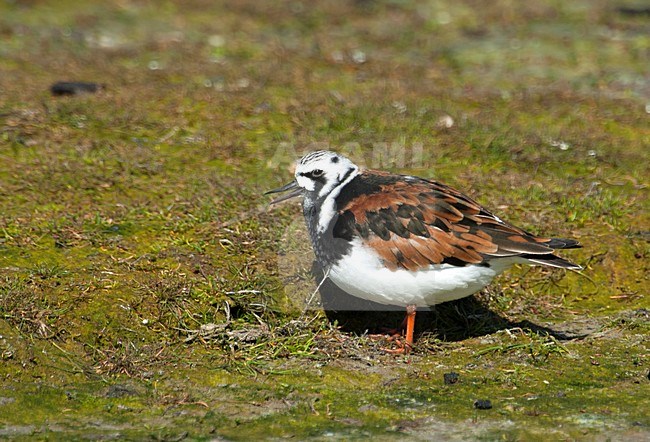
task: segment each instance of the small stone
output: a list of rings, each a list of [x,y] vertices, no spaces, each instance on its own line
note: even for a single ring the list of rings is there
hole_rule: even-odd
[[[454,119],[449,115],[443,115],[438,119],[436,123],[436,127],[443,129],[448,129],[454,126]]]
[[[443,378],[444,376],[444,383],[445,385],[449,385],[456,384],[459,380],[459,374],[455,372],[451,372],[449,373],[444,373]]]
[[[50,90],[51,94],[56,96],[69,95],[76,95],[84,93],[95,93],[103,89],[104,89],[104,85],[96,83],[90,82],[62,81],[61,82],[57,82],[51,85]]]
[[[491,401],[486,399],[479,399],[481,400],[476,400],[474,403],[474,408],[481,410],[485,410],[493,408],[492,407]]]
[[[556,147],[563,151],[565,151],[569,150],[570,146],[568,143],[560,140],[550,140],[549,143],[552,147]]]
[[[352,54],[352,60],[357,64],[362,64],[366,62],[367,60],[366,54],[363,51],[359,50],[354,50]]]

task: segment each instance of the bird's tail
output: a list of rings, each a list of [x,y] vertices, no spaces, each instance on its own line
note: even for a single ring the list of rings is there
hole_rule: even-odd
[[[574,270],[581,270],[582,267],[562,258],[552,254],[542,255],[531,255],[524,256],[529,263]],[[544,242],[543,244],[553,249],[569,249],[582,248],[578,241],[571,239],[555,238],[551,238],[548,242]]]

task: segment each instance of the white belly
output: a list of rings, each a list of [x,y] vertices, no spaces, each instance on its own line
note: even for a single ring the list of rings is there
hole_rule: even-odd
[[[384,304],[401,306],[414,305],[421,307],[429,306],[465,297],[477,292],[490,283],[493,278],[515,262],[510,259],[491,260],[490,266],[471,265],[460,267],[448,264],[434,265],[425,270],[414,272],[403,269],[392,271],[383,266],[376,254],[356,240],[352,252],[330,268],[329,277],[338,287],[350,294],[360,298]]]

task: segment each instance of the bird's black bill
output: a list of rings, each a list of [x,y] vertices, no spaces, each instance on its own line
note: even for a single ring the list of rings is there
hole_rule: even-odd
[[[265,192],[264,195],[266,195],[290,191],[289,193],[271,201],[271,205],[302,195],[302,189],[298,185],[298,184],[295,180],[282,187]]]

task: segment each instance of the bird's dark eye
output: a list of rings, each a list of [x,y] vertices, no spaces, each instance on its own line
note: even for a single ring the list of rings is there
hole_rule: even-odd
[[[314,169],[314,170],[310,172],[309,176],[312,178],[317,178],[322,176],[324,172],[323,170],[319,169]]]

